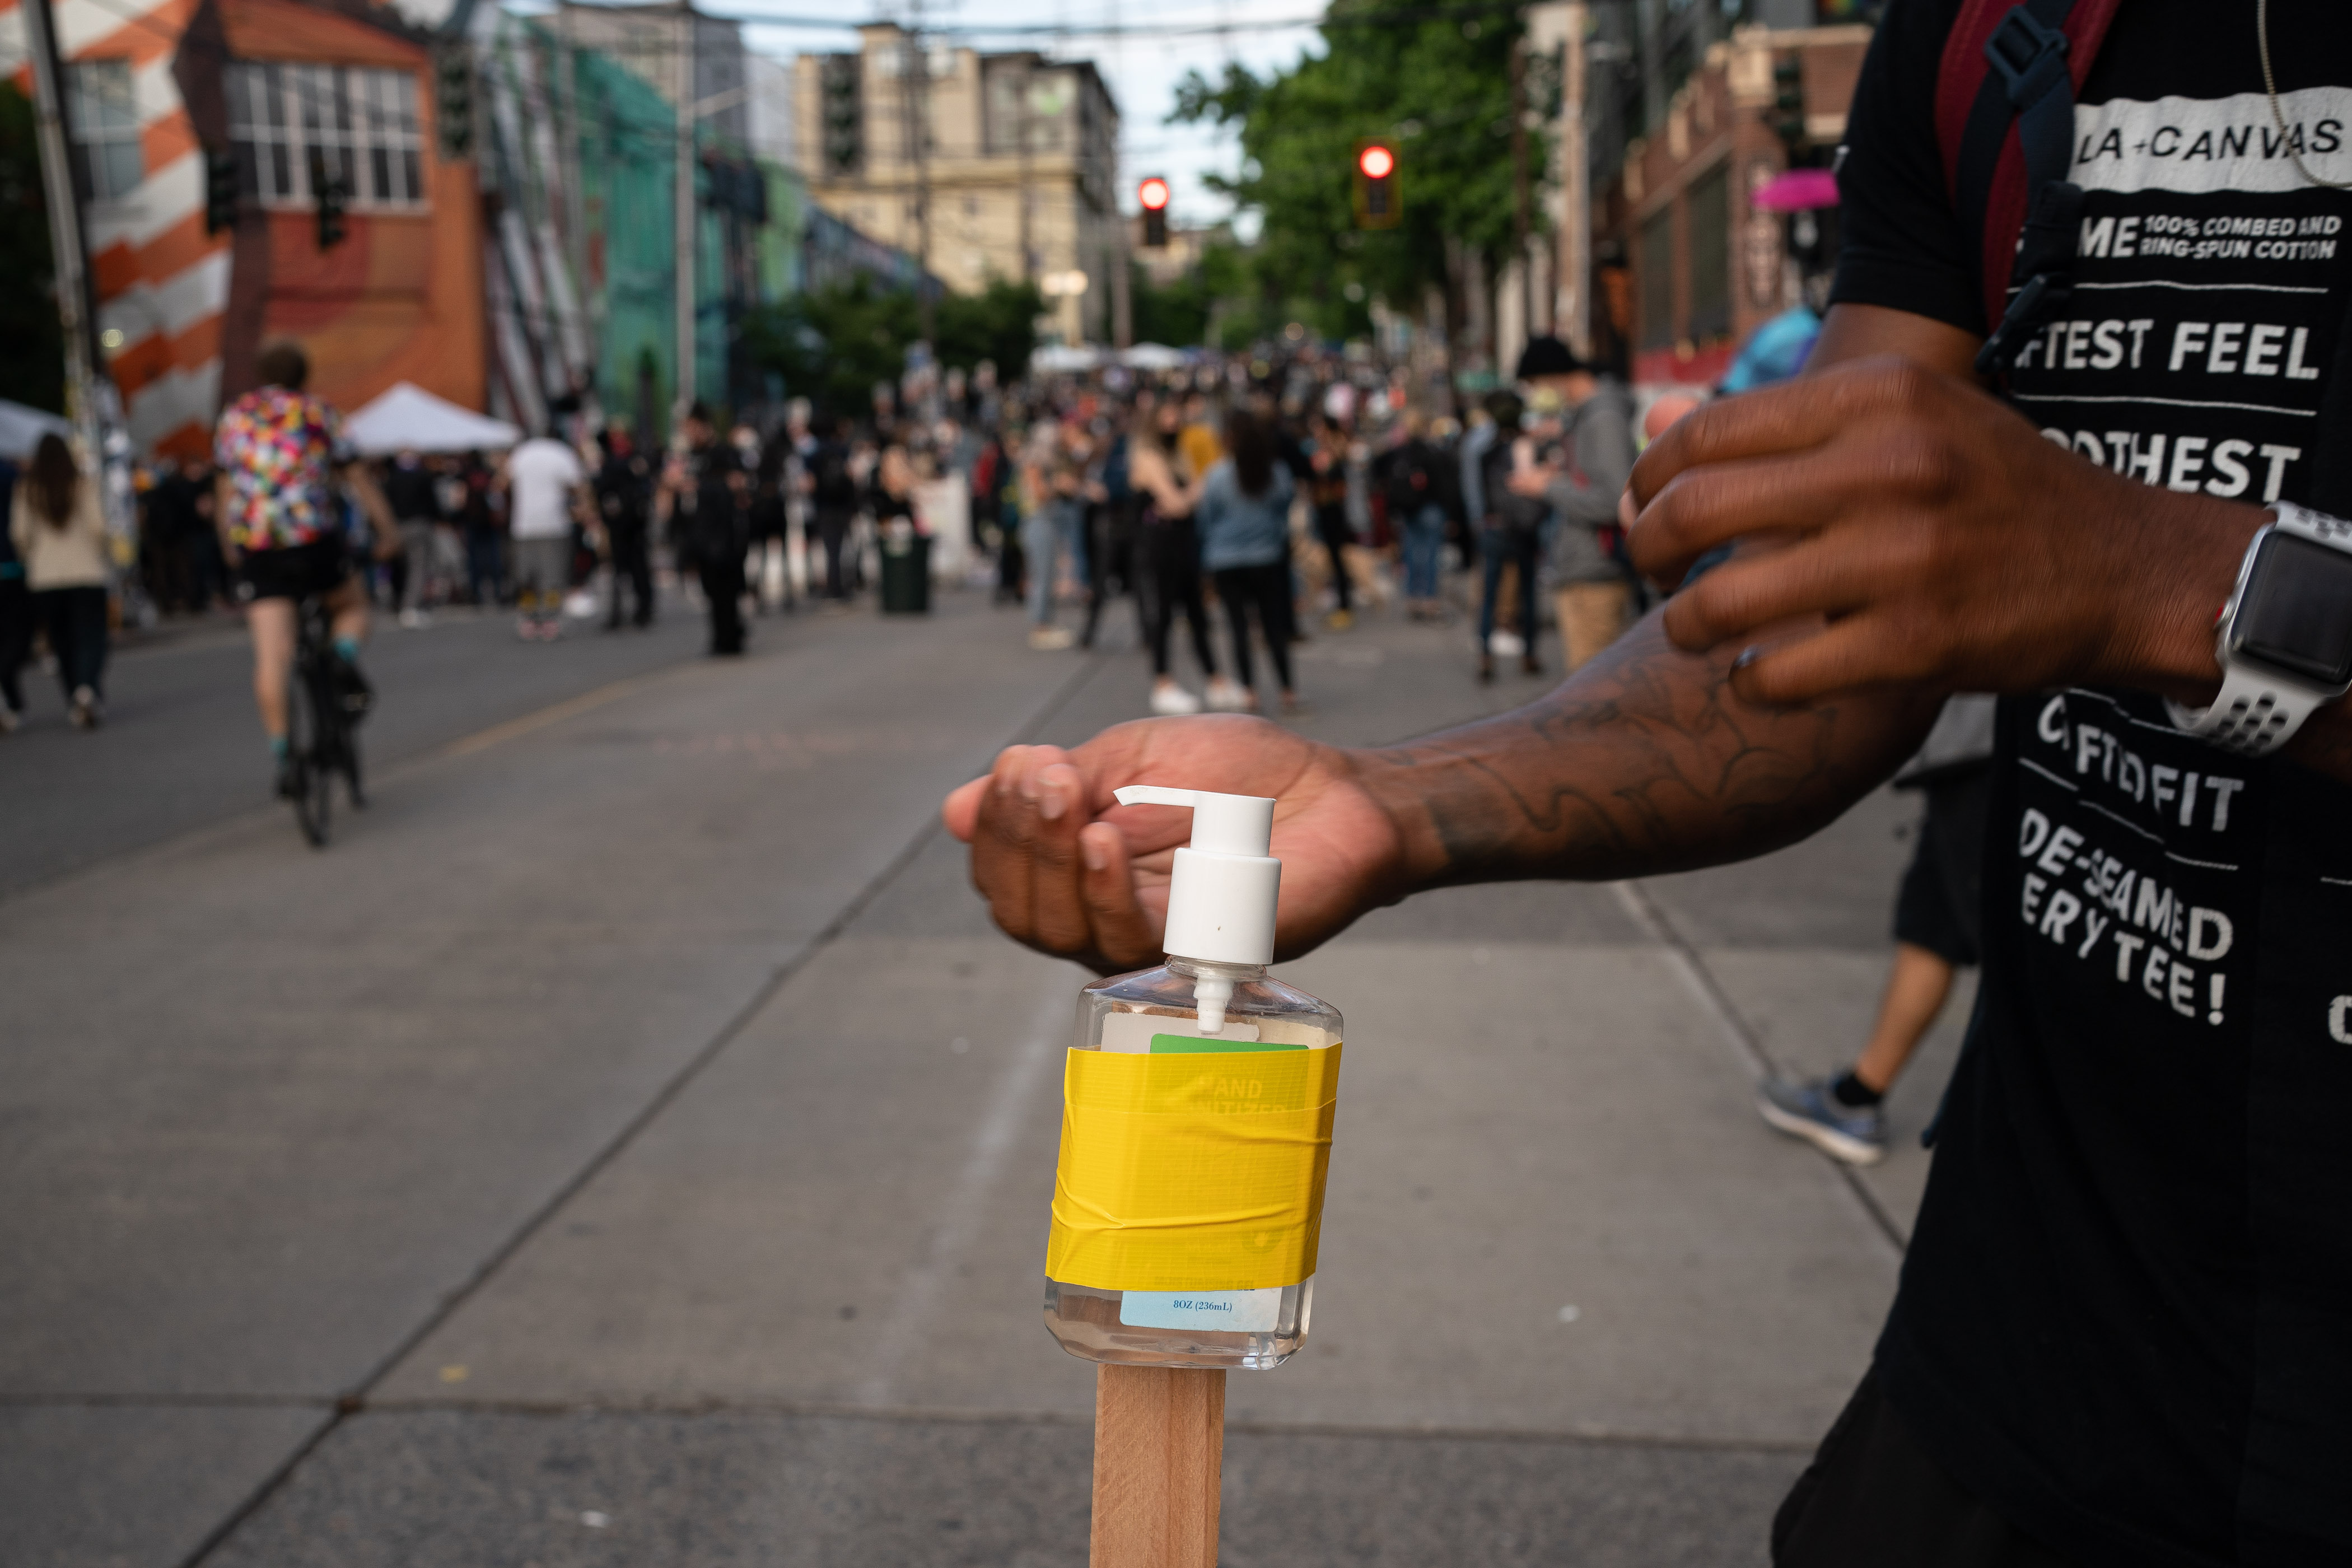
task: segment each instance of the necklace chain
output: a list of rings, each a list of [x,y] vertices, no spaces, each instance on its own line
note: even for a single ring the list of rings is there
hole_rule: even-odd
[[[2352,183],[2324,180],[2310,170],[2291,141],[2274,77],[2267,30],[2267,12],[2269,0],[2257,0],[2257,24],[2260,56],[2264,81],[2274,121],[2291,160],[2305,179],[2314,184],[2339,190],[2352,190]]]

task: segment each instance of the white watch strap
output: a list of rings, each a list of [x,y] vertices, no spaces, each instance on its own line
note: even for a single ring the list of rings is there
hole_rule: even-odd
[[[2231,659],[2224,647],[2216,651],[2225,678],[2212,706],[2195,710],[2167,699],[2168,712],[2177,728],[2249,757],[2264,755],[2285,744],[2313,711],[2332,698],[2332,694],[2293,684]],[[2340,550],[2352,550],[2352,524],[2283,500],[2273,506],[2277,528],[2301,534]]]
[[[2287,742],[2303,722],[2326,699],[2322,694],[2263,677],[2240,663],[2226,666],[2224,682],[2211,707],[2194,710],[2168,699],[2168,712],[2178,728],[2234,752],[2250,756],[2263,756]]]

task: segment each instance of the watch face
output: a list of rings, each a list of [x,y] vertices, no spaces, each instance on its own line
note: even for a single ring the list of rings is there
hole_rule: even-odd
[[[2352,555],[2292,534],[2273,531],[2265,536],[2248,577],[2232,629],[2232,649],[2323,687],[2342,687],[2352,676]]]

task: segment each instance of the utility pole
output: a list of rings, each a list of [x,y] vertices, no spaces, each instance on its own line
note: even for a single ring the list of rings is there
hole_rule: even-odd
[[[1508,63],[1510,132],[1509,142],[1513,181],[1512,242],[1520,314],[1520,338],[1522,345],[1536,333],[1535,289],[1528,242],[1531,226],[1531,201],[1527,114],[1526,75],[1527,39],[1523,31],[1511,41]]]
[[[1572,0],[1568,4],[1563,54],[1563,94],[1561,156],[1562,247],[1556,306],[1570,345],[1580,357],[1589,359],[1592,352],[1591,309],[1591,212],[1587,95],[1589,73],[1587,46],[1591,19],[1587,0]]]
[[[920,0],[913,0],[905,37],[905,66],[900,78],[901,99],[908,149],[913,166],[919,270],[917,283],[920,333],[927,345],[937,345],[937,302],[930,282],[930,210],[928,170],[929,117],[928,94],[929,70],[920,34],[922,13]]]
[[[689,0],[678,0],[679,37],[674,63],[677,78],[675,106],[677,135],[675,163],[674,254],[677,380],[674,403],[674,425],[680,426],[697,398],[697,325],[695,133],[697,121],[696,18]]]
[[[65,349],[68,411],[91,462],[101,460],[103,423],[97,386],[97,360],[79,199],[63,105],[62,68],[49,0],[26,0],[23,7],[34,71],[37,108],[37,132],[51,233],[57,299]]]

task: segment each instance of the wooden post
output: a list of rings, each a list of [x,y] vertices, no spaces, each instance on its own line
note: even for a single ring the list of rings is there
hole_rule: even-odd
[[[1090,1568],[1213,1568],[1216,1564],[1225,1376],[1223,1369],[1165,1368],[1105,1363],[1098,1368]]]

